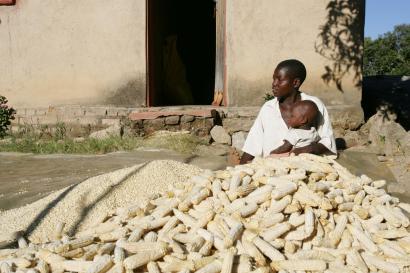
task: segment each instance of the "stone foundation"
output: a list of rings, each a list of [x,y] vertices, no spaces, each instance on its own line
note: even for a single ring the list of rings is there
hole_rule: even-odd
[[[138,108],[127,108],[96,106],[57,106],[55,107],[30,109],[17,109],[17,114],[12,126],[12,131],[16,133],[31,130],[35,132],[52,134],[64,127],[66,137],[87,137],[94,132],[110,128],[118,128],[118,134],[123,134],[135,136],[147,136],[158,130],[166,130],[173,131],[186,130],[200,137],[209,137],[214,126],[222,126],[213,132],[219,135],[223,132],[230,136],[230,141],[225,141],[235,147],[241,146],[259,111],[260,107],[228,107],[194,106]],[[335,132],[356,129],[363,123],[363,113],[360,107],[342,105],[328,107],[329,112]],[[219,137],[213,134],[212,138],[215,142]]]

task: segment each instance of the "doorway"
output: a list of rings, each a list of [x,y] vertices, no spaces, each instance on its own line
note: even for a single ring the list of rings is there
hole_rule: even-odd
[[[196,105],[208,105],[213,101],[215,82],[215,51],[216,45],[215,4],[214,0],[147,0],[147,65],[148,77],[147,82],[148,106]]]

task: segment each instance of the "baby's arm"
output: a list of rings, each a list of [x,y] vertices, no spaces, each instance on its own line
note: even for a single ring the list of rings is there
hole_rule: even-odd
[[[275,149],[270,152],[271,156],[273,154],[279,154],[288,153],[292,150],[293,146],[289,141],[285,140],[284,140],[282,145]]]

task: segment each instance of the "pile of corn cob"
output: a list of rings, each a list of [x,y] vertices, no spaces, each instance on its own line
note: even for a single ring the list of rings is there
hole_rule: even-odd
[[[42,244],[28,243],[22,236],[18,240],[18,248],[0,249],[0,273],[18,272],[37,273],[60,272],[109,273],[132,272],[176,272],[221,273],[240,272],[406,272],[410,266],[410,234],[406,229],[410,223],[404,212],[410,212],[410,206],[387,194],[383,188],[387,182],[383,180],[374,181],[365,175],[358,177],[353,175],[331,157],[323,157],[307,154],[285,158],[255,159],[251,164],[233,167],[213,172],[207,170],[185,182],[181,182],[162,194],[156,194],[148,198],[143,206],[131,206],[110,211],[94,226],[71,237],[64,233],[64,224],[57,226],[54,234],[50,234],[50,241]]]

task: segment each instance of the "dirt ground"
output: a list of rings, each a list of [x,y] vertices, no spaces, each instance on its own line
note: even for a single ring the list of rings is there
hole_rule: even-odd
[[[0,153],[0,211],[18,207],[35,201],[54,191],[61,189],[69,185],[80,183],[88,178],[122,168],[129,167],[140,163],[158,159],[169,159],[191,164],[207,169],[224,169],[227,165],[226,156],[199,156],[185,155],[167,150],[143,149],[138,151],[128,152],[119,152],[102,155],[41,155],[10,153]],[[384,179],[388,181],[392,193],[406,202],[410,202],[410,190],[407,190],[410,186],[397,184],[395,177],[388,167],[386,162],[380,162],[377,158],[376,154],[363,151],[347,150],[340,153],[338,161],[356,175],[366,174],[373,179]],[[399,189],[396,193],[393,189]]]
[[[226,167],[226,158],[222,156],[197,156],[180,154],[170,150],[148,149],[137,150],[139,151],[127,152],[118,152],[101,155],[41,155],[10,153],[0,153],[0,210],[6,210],[22,206],[33,202],[57,190],[61,189],[70,185],[79,183],[91,177],[119,169],[158,159],[165,159],[174,160],[195,165],[204,169],[222,169]]]

